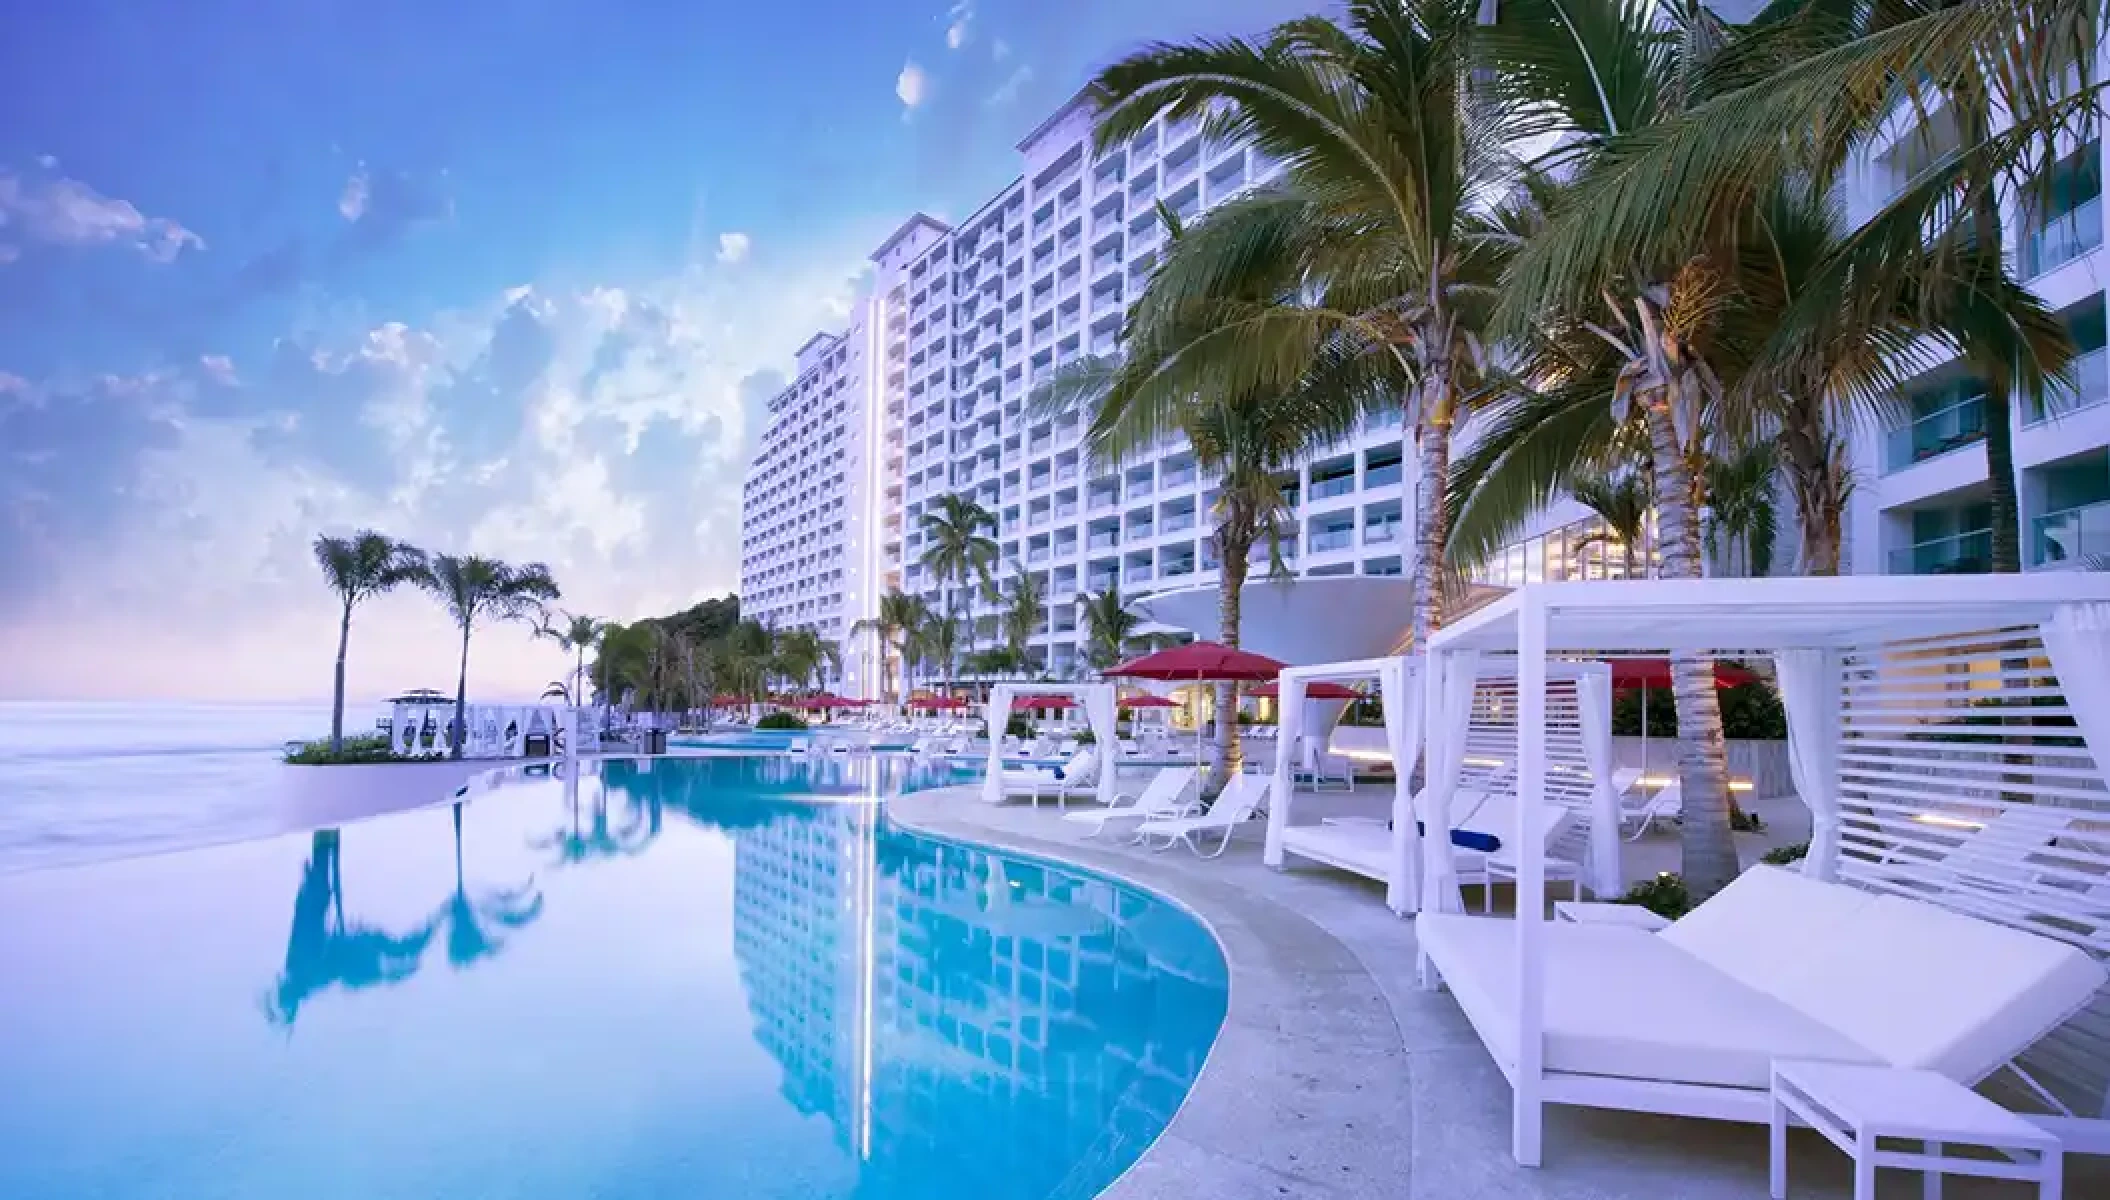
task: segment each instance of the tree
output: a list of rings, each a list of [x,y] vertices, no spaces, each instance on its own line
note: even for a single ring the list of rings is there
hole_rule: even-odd
[[[841,674],[842,659],[839,647],[809,627],[797,627],[777,633],[775,639],[775,673],[801,687],[819,687],[829,672]]]
[[[1126,642],[1143,622],[1143,618],[1128,607],[1119,590],[1118,582],[1110,582],[1105,589],[1095,594],[1087,594],[1079,598],[1079,612],[1086,635],[1083,657],[1090,666],[1103,671],[1124,661]]]
[[[317,536],[313,544],[313,554],[332,590],[337,594],[341,605],[339,640],[334,666],[331,752],[341,752],[348,638],[353,610],[359,603],[417,578],[423,562],[422,551],[372,530],[363,530],[346,537]]]
[[[921,562],[946,590],[944,606],[948,612],[958,612],[959,592],[975,583],[985,595],[994,590],[994,573],[999,551],[994,536],[998,528],[997,516],[965,494],[953,493],[937,498],[921,518],[921,530],[926,540]],[[965,630],[967,644],[971,649],[974,639],[974,625],[970,612]],[[956,665],[948,659],[947,668]]]
[[[1727,560],[1728,574],[1761,577],[1771,575],[1773,549],[1777,534],[1775,490],[1779,459],[1775,442],[1761,441],[1730,457],[1712,457],[1704,467],[1709,504],[1704,539],[1709,556]]]
[[[940,665],[950,675],[956,667],[960,640],[960,623],[958,618],[946,611],[928,610],[920,624],[910,632],[905,642],[908,655],[919,663]]]
[[[909,673],[905,642],[909,634],[924,618],[926,607],[921,598],[891,587],[880,599],[875,616],[858,621],[851,628],[852,635],[871,634],[878,644],[881,679],[880,693],[883,699],[891,694],[888,666],[890,655],[901,659],[904,677]]]
[[[1645,472],[1629,470],[1615,474],[1598,474],[1579,477],[1569,486],[1573,498],[1594,513],[1605,526],[1605,530],[1587,535],[1580,544],[1599,543],[1617,547],[1622,557],[1622,579],[1644,578],[1648,571],[1639,556],[1646,544],[1648,522],[1653,503]]]
[[[566,683],[567,702],[584,705],[587,678],[584,657],[587,650],[598,646],[603,635],[611,628],[610,624],[589,616],[565,613],[561,624],[544,621],[535,628],[535,636],[552,640],[575,655],[575,666]]]
[[[1213,132],[1242,138],[1284,165],[1283,181],[1214,210],[1154,279],[1140,307],[1147,321],[1204,302],[1219,311],[1198,326],[1200,340],[1172,368],[1213,375],[1217,387],[1277,396],[1301,389],[1351,409],[1404,411],[1421,459],[1414,515],[1420,564],[1445,562],[1445,491],[1452,428],[1487,383],[1486,316],[1509,247],[1480,205],[1500,194],[1516,165],[1508,144],[1513,113],[1476,86],[1479,0],[1356,0],[1342,25],[1317,16],[1287,22],[1258,42],[1224,38],[1148,48],[1102,71],[1094,84],[1102,148],[1136,135],[1156,116],[1208,117]],[[1414,572],[1413,646],[1441,623],[1443,591],[1431,570]]]
[[[1011,574],[1004,587],[1001,601],[1000,624],[1011,663],[1020,670],[1030,661],[1029,644],[1031,638],[1044,630],[1047,621],[1045,577],[1031,573],[1014,560]]]
[[[444,607],[460,632],[461,646],[451,757],[461,759],[466,739],[466,682],[471,636],[477,624],[495,621],[526,621],[539,624],[548,602],[558,599],[561,593],[545,564],[533,563],[517,566],[486,557],[441,554],[431,558],[417,574],[414,581]]]

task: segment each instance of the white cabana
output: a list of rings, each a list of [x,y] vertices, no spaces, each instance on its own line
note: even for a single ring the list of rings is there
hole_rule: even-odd
[[[466,729],[462,755],[472,758],[508,758],[525,756],[529,736],[548,737],[553,751],[561,729],[561,709],[547,705],[467,705],[464,714]],[[390,742],[396,753],[411,757],[444,757],[453,753],[453,701],[442,698],[438,700],[399,701],[391,707]]]
[[[1935,1070],[2041,1114],[2074,1151],[2110,1151],[2110,1005],[2103,992],[2110,949],[2110,694],[2110,573],[2066,572],[1950,578],[1871,577],[1529,584],[1431,639],[1431,676],[1510,657],[1519,686],[1518,803],[1527,815],[1548,801],[1548,658],[1652,653],[1774,659],[1782,680],[1797,786],[1812,812],[1815,837],[1801,875],[1761,867],[1662,932],[1546,920],[1544,847],[1519,840],[1514,920],[1424,910],[1416,930],[1424,955],[1453,993],[1514,1090],[1513,1155],[1528,1166],[1539,1162],[1543,1105],[1558,1103],[1759,1122],[1767,1120],[1766,1064],[1774,1057],[1809,1057]]]
[[[1449,797],[1458,789],[1468,764],[1500,778],[1517,754],[1516,687],[1509,663],[1454,658],[1442,680],[1424,671],[1422,659],[1397,657],[1285,668],[1278,683],[1284,721],[1277,749],[1275,803],[1270,809],[1265,862],[1278,868],[1290,854],[1386,882],[1388,906],[1404,916],[1420,909],[1427,879],[1437,880],[1432,893],[1455,897],[1458,889]],[[1306,691],[1312,682],[1349,682],[1378,679],[1388,748],[1396,776],[1388,830],[1367,822],[1295,824],[1294,772]],[[1610,676],[1601,664],[1557,665],[1547,685],[1555,731],[1548,745],[1557,798],[1577,811],[1576,827],[1587,831],[1591,887],[1600,897],[1620,889],[1618,801],[1611,788]],[[1418,807],[1411,780],[1417,761],[1425,761],[1426,796]]]
[[[1413,814],[1411,779],[1420,746],[1421,695],[1417,677],[1417,660],[1403,656],[1284,668],[1277,681],[1279,721],[1272,802],[1268,815],[1264,862],[1271,867],[1282,867],[1286,852],[1387,882],[1387,903],[1397,912],[1411,912],[1418,887],[1419,844]],[[1346,683],[1372,679],[1379,681],[1388,749],[1396,772],[1390,831],[1347,825],[1293,826],[1294,779],[1308,715],[1307,693],[1311,682]]]
[[[1097,774],[1094,784],[1095,799],[1102,805],[1111,805],[1115,797],[1115,768],[1119,758],[1116,729],[1116,689],[1112,683],[995,684],[985,710],[989,745],[982,799],[991,804],[1001,804],[1005,798],[1002,756],[1003,732],[1010,717],[1012,702],[1016,695],[1036,696],[1057,695],[1072,697],[1083,708],[1097,748]]]

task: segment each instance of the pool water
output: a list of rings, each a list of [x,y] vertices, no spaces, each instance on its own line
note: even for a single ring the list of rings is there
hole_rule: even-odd
[[[428,1197],[1087,1198],[1112,1181],[1154,1138],[1180,1104],[1225,1016],[1226,971],[1214,938],[1182,909],[1090,873],[913,834],[887,823],[873,799],[960,778],[957,768],[873,755],[823,761],[756,757],[609,761],[566,776],[517,774],[453,804],[300,835],[171,855],[0,876],[0,1197]]]

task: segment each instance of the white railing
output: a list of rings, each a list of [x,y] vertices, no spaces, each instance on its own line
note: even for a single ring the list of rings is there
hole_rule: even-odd
[[[2110,558],[2110,500],[2039,515],[2031,523],[2031,561],[2037,565],[2072,565],[2091,558]]]

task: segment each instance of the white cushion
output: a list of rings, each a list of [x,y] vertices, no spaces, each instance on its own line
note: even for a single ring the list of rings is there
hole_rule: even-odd
[[[1758,865],[1745,872],[1725,888],[1659,934],[1665,940],[1749,986],[1776,993],[1785,980],[1804,977],[1823,968],[1825,946],[1841,938],[1852,919],[1876,899],[1872,892],[1822,881],[1780,867]]]
[[[1366,823],[1326,823],[1285,828],[1282,832],[1282,846],[1288,852],[1375,879],[1388,880],[1393,860],[1392,832],[1380,822]]]
[[[1976,1082],[2066,1020],[2103,987],[2110,973],[2078,947],[2044,936],[1992,923],[1919,901],[1883,894],[1861,908],[1842,929],[1808,929],[1810,970],[1786,972],[1770,990],[1801,1011],[1865,1045],[1895,1066],[1933,1070],[1965,1083]]]
[[[1549,922],[1542,930],[1545,950],[1544,1065],[1550,1071],[1763,1089],[1767,1086],[1773,1057],[1871,1064],[1881,1061],[1867,1048],[1779,1000],[1727,976],[1655,934],[1623,927]],[[1518,1004],[1514,921],[1426,912],[1417,920],[1417,937],[1493,1055],[1506,1065],[1516,1062]]]

